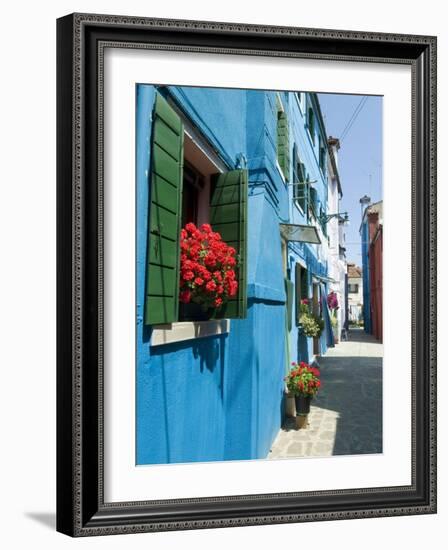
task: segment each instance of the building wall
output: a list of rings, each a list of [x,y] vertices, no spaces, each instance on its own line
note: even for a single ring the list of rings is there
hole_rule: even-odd
[[[372,333],[378,340],[382,341],[382,257],[383,233],[378,214],[371,214],[369,217],[369,231],[370,235],[369,258],[370,280],[371,311]]]
[[[349,319],[352,321],[359,321],[363,316],[363,277],[348,277],[348,288],[350,288],[350,285],[358,285],[358,292],[354,293],[348,291],[348,297]]]
[[[382,339],[382,229],[383,224],[382,217],[382,201],[367,207],[363,217],[363,221],[361,226],[363,270],[364,302],[365,330],[380,340]]]
[[[371,333],[372,329],[371,318],[370,289],[369,259],[368,255],[369,247],[369,229],[366,217],[364,217],[360,230],[361,236],[362,267],[363,273],[363,307],[364,329],[367,333]]]
[[[335,281],[329,284],[329,289],[337,293],[339,306],[337,313],[338,324],[335,333],[336,342],[341,339],[341,332],[344,327],[346,318],[346,302],[345,297],[346,293],[345,282],[345,275],[347,271],[347,264],[341,250],[344,245],[344,236],[343,225],[336,217],[329,220],[328,225],[328,243],[329,247],[328,254],[328,276]],[[340,212],[340,194],[336,174],[334,173],[332,164],[329,160],[328,165],[328,212],[331,214]],[[337,160],[337,151],[335,146],[333,150]]]
[[[277,98],[275,92],[168,87],[167,91],[215,149],[230,169],[235,167],[238,156],[245,155],[249,172],[248,226],[248,313],[245,319],[231,320],[228,334],[151,347],[151,327],[143,326],[148,220],[148,177],[151,160],[151,130],[155,87],[141,84],[137,97],[137,230],[137,464],[254,458],[265,458],[282,422],[284,378],[288,359],[314,358],[311,339],[299,335],[296,325],[286,335],[285,296],[279,221],[304,222],[304,216],[292,203],[292,189],[285,184],[276,157]],[[291,146],[296,139],[300,143],[311,177],[318,180],[319,198],[326,201],[326,184],[318,164],[318,152],[311,142],[300,107],[293,94],[279,94],[290,118]],[[293,280],[295,260],[309,267],[309,287],[311,292],[312,274],[327,274],[325,251],[313,245],[289,244],[287,252],[287,264]],[[326,350],[326,334],[321,337],[321,352]],[[289,341],[289,354],[284,346]]]
[[[349,305],[362,305],[363,301],[363,277],[352,277],[348,276],[348,285],[358,285],[358,292],[354,293],[350,292],[348,293],[349,297]]]
[[[311,181],[315,182],[319,200],[324,212],[327,212],[328,191],[327,172],[327,162],[325,161],[323,170],[319,163],[319,141],[317,133],[313,144],[307,123],[307,109],[311,104],[316,114],[316,132],[320,132],[326,138],[325,128],[322,121],[319,117],[319,109],[315,94],[301,94],[300,102],[296,94],[288,94],[290,99],[289,103],[291,124],[291,141],[296,143],[300,159],[306,167],[306,173]],[[312,284],[320,282],[317,276],[328,276],[328,241],[322,230],[320,224],[307,218],[306,214],[293,199],[293,186],[288,186],[289,223],[298,224],[315,224],[322,244],[316,245],[292,242],[288,244],[288,268],[291,279],[296,286],[295,275],[295,267],[296,261],[307,269],[308,281],[308,297],[312,296]],[[291,359],[302,361],[312,362],[316,359],[313,350],[313,340],[300,333],[300,328],[294,322],[289,337]],[[320,340],[320,353],[324,354],[327,349],[329,338],[327,326]],[[295,295],[293,307],[294,312],[298,306]]]

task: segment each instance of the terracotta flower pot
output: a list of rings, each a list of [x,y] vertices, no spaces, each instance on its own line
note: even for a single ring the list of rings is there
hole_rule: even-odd
[[[306,429],[308,426],[308,415],[300,415],[296,416],[296,429]]]

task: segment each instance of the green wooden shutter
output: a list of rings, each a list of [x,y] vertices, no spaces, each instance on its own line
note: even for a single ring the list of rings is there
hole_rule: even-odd
[[[298,198],[299,193],[298,186],[299,177],[298,172],[299,165],[298,156],[297,145],[294,143],[292,151],[292,158],[293,174],[292,178],[293,188],[293,197],[296,201]]]
[[[293,148],[293,198],[297,201],[306,215],[307,203],[307,186],[305,182],[305,165],[300,160],[296,143]]]
[[[286,181],[289,181],[290,177],[290,161],[288,119],[286,113],[283,111],[278,112],[277,129],[277,154],[278,162],[281,168]]]
[[[311,208],[313,209],[313,213],[316,218],[317,218],[319,214],[318,211],[318,197],[316,188],[310,186],[310,200]]]
[[[295,302],[296,306],[295,311],[296,315],[296,326],[300,325],[300,304],[302,297],[302,266],[296,261],[295,268]]]
[[[305,166],[302,162],[298,162],[298,179],[300,183],[297,187],[298,200],[300,205],[306,216],[307,216],[308,198],[308,186],[305,180]]]
[[[308,276],[307,269],[302,266],[299,262],[296,262],[295,267],[295,291],[296,313],[296,325],[298,326],[300,323],[300,303],[302,299],[308,299]]]
[[[287,321],[286,325],[289,333],[292,329],[292,311],[293,303],[294,289],[294,285],[292,281],[285,277],[286,306],[286,317]]]
[[[314,113],[312,107],[308,107],[308,127],[311,137],[313,145],[315,142],[315,128]]]
[[[145,324],[160,324],[178,321],[178,298],[179,278],[181,205],[183,162],[183,126],[180,118],[161,95],[157,93],[154,111],[153,124],[150,188],[147,265],[146,281]]]
[[[213,317],[218,318],[245,318],[247,311],[247,202],[248,174],[247,170],[234,170],[221,174],[216,174],[212,179],[212,189],[210,207],[210,223],[214,231],[219,232],[226,243],[235,248],[240,259],[239,266],[237,270],[238,284],[238,294],[219,310]]]

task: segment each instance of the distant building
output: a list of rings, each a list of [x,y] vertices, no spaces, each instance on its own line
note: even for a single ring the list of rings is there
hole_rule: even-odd
[[[383,241],[383,203],[381,201],[372,205],[367,208],[367,220],[369,240],[368,256],[370,308],[371,332],[378,340],[382,341],[382,263]]]
[[[362,269],[353,263],[347,263],[348,295],[348,314],[350,322],[357,323],[363,320],[363,276]]]
[[[365,331],[374,335],[377,339],[382,340],[382,244],[383,222],[383,202],[379,201],[365,207],[362,218],[360,229],[362,253],[363,277],[364,322]]]
[[[342,217],[335,216],[329,220],[327,224],[328,238],[328,273],[329,277],[332,281],[329,285],[329,289],[337,294],[339,307],[337,311],[337,317],[338,323],[334,330],[335,342],[340,341],[342,329],[346,327],[347,322],[346,303],[346,285],[347,263],[345,255],[345,223]],[[340,146],[339,140],[330,136],[328,140],[328,190],[327,211],[332,214],[340,214],[340,201],[343,195],[338,169],[338,153]]]

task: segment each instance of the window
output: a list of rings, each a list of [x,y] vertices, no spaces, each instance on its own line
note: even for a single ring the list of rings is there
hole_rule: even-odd
[[[319,134],[319,165],[321,170],[325,177],[326,171],[326,151],[325,146],[323,140]]]
[[[295,278],[296,300],[296,325],[299,326],[300,312],[300,306],[301,300],[308,298],[308,274],[307,269],[297,262],[295,265]]]
[[[200,193],[204,192],[205,184],[205,177],[197,171],[194,167],[184,160],[183,180],[182,201],[182,207],[181,216],[182,220],[181,224],[183,228],[188,222],[192,222],[197,225],[198,223],[199,197]]]
[[[277,94],[277,160],[286,182],[288,182],[290,178],[290,154],[288,117],[282,106]]]
[[[310,186],[310,208],[313,216],[316,220],[318,217],[318,211],[319,213],[318,207],[318,203],[319,203],[317,190],[314,186]]]
[[[311,138],[313,145],[315,142],[315,121],[314,116],[315,118],[314,112],[311,106],[308,109],[307,118],[308,128]]]
[[[351,293],[358,293],[359,289],[359,285],[357,284],[348,284],[348,292]]]
[[[308,187],[306,183],[305,166],[303,162],[301,162],[298,152],[297,144],[294,144],[293,151],[293,198],[296,204],[298,204],[305,214],[307,216],[308,194]]]
[[[185,132],[181,117],[158,92],[154,107],[150,180],[150,193],[145,310],[144,323],[150,325],[178,322],[179,294],[180,228],[185,221],[195,220],[199,224],[209,221],[213,229],[221,233],[223,239],[237,250],[240,260],[238,271],[238,294],[217,312],[215,318],[241,318],[246,316],[247,170],[233,170],[222,173],[216,173],[217,168]]]

